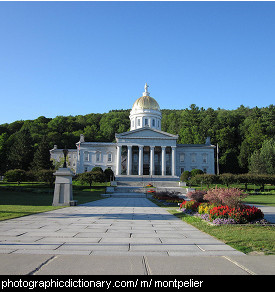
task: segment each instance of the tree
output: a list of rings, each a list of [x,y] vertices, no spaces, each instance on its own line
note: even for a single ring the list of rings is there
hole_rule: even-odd
[[[249,167],[250,172],[256,174],[268,174],[272,175],[275,174],[275,139],[273,138],[265,141],[262,146],[260,150],[257,150],[251,155]]]
[[[7,153],[8,151],[7,146],[8,134],[6,133],[2,133],[0,136],[0,175],[3,175],[7,169]]]
[[[51,186],[52,186],[55,180],[54,174],[53,176],[54,171],[49,169],[40,169],[35,173],[35,177],[36,177],[38,181],[42,182],[46,182],[47,183]]]
[[[110,168],[106,168],[104,171],[106,181],[108,182],[114,180],[114,174],[112,169]]]
[[[182,182],[187,182],[191,176],[191,172],[189,171],[185,171],[181,174],[180,179]]]
[[[23,130],[15,133],[13,139],[12,138],[13,142],[12,145],[8,154],[9,168],[12,169],[19,169],[28,170],[33,159],[33,140],[31,136],[30,132],[27,128]]]
[[[96,170],[97,171],[92,171],[79,174],[77,179],[83,183],[88,183],[90,186],[91,187],[93,182],[104,182],[105,180],[105,176],[103,172]]]
[[[266,174],[274,175],[275,173],[275,138],[271,138],[273,139],[267,140],[264,142],[260,151],[260,154],[264,162]]]
[[[43,136],[43,137],[40,143],[39,144],[37,149],[34,155],[33,164],[32,164],[34,169],[37,170],[46,169],[50,169],[53,167],[52,162],[50,159],[49,144],[48,144],[46,136]]]

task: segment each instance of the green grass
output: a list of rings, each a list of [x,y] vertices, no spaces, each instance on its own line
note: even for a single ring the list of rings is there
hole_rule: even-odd
[[[246,196],[248,197],[244,199],[244,203],[255,204],[270,206],[274,206],[275,208],[275,194],[263,194],[261,195],[252,195]]]
[[[2,191],[0,187],[0,221],[33,214],[42,212],[46,212],[64,207],[56,206],[52,206],[53,197],[53,193],[46,190],[36,189],[36,192],[20,191]],[[80,190],[74,191],[73,196],[74,196],[74,200],[78,200],[78,204],[89,202],[103,198],[99,195],[105,192],[104,186],[103,188]]]

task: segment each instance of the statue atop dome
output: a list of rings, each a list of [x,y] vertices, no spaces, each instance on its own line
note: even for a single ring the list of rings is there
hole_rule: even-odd
[[[148,86],[146,82],[144,87],[145,91],[143,92],[143,96],[150,96],[150,93],[148,91],[149,84]]]

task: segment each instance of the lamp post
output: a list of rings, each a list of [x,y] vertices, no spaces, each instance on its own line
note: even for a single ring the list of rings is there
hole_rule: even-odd
[[[67,168],[66,157],[68,155],[68,151],[66,147],[66,145],[64,150],[63,148],[64,160],[63,168]]]

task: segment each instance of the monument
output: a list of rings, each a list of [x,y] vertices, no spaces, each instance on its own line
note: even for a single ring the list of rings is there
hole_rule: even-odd
[[[52,205],[55,206],[72,206],[77,204],[77,201],[73,200],[72,179],[74,175],[74,174],[68,167],[67,169],[66,159],[68,152],[69,151],[65,148],[63,151],[64,157],[64,162],[63,167],[58,169],[54,174],[56,176],[55,185],[54,196]]]

